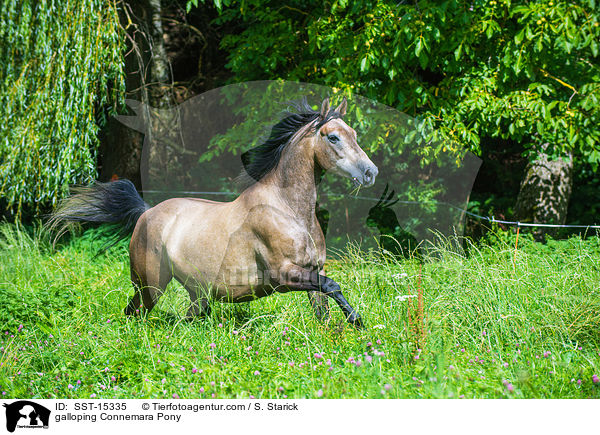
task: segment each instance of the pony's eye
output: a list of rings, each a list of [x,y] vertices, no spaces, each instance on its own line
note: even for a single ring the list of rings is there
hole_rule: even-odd
[[[334,144],[338,142],[339,142],[339,137],[335,135],[328,135],[327,137],[330,142]]]

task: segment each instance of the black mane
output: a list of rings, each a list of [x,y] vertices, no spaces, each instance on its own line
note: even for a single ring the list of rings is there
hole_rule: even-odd
[[[245,171],[252,180],[259,181],[266,175],[276,167],[281,157],[283,150],[297,131],[301,128],[320,117],[320,112],[312,109],[304,96],[300,102],[290,102],[289,105],[294,111],[287,111],[284,118],[279,122],[273,126],[268,140],[264,143],[243,153],[241,157]],[[326,116],[315,125],[317,129],[332,119],[341,118],[340,113],[331,108]]]

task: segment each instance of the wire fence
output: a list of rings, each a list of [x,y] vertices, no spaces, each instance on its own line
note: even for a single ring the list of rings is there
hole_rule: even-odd
[[[471,212],[449,203],[441,201],[429,200],[431,201],[416,201],[398,200],[397,203],[415,205],[427,204],[438,205],[445,205],[473,218],[491,223],[494,223],[519,227],[533,227],[556,228],[589,229],[600,229],[600,225],[547,224],[543,223],[535,223],[515,221],[509,221],[481,215]],[[141,193],[158,194],[176,194],[191,195],[214,196],[234,196],[239,193],[229,191],[221,192],[199,191],[172,191],[150,190],[142,190]],[[343,197],[354,199],[358,199],[375,202],[379,202],[381,198],[376,198],[345,194],[335,193],[320,193],[328,196]]]

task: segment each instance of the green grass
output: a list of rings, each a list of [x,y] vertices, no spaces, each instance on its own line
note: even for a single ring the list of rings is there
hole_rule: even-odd
[[[332,320],[326,327],[315,320],[304,293],[282,294],[243,304],[213,304],[210,318],[190,322],[184,319],[188,294],[174,282],[152,314],[144,318],[128,318],[121,314],[132,292],[129,280],[128,260],[124,244],[94,259],[95,249],[102,244],[92,230],[53,251],[43,233],[31,235],[7,224],[0,227],[0,391],[4,398],[212,398],[316,398],[600,398],[600,383],[594,385],[593,376],[600,375],[600,244],[597,238],[567,240],[542,246],[522,237],[516,252],[513,239],[490,246],[470,246],[467,255],[440,245],[425,258],[421,274],[427,337],[419,353],[407,318],[408,301],[396,297],[414,293],[419,285],[419,265],[415,262],[370,256],[350,250],[342,261],[328,263],[328,274],[341,285],[348,300],[361,312],[368,328],[359,332],[347,326],[337,306],[332,307]]]

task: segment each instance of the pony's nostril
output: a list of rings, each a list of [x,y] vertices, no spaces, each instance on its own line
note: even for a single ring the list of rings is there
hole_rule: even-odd
[[[370,167],[365,170],[364,175],[364,183],[367,184],[372,184],[377,174],[377,169],[374,167]]]

